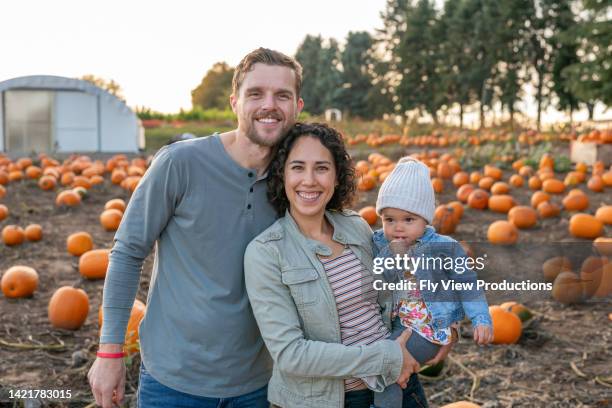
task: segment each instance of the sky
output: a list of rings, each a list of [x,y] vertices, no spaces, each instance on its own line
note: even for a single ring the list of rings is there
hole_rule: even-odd
[[[293,56],[306,34],[338,39],[342,44],[349,31],[368,31],[373,34],[382,24],[380,14],[387,0],[262,0],[258,1],[236,0],[207,1],[179,0],[170,1],[114,0],[53,0],[8,0],[0,3],[0,81],[22,76],[43,74],[76,77],[90,74],[118,82],[128,103],[132,108],[145,106],[154,110],[169,113],[191,108],[191,92],[215,62],[224,61],[233,67],[250,51],[261,46],[278,50]],[[536,109],[531,97],[518,106],[534,118]],[[563,114],[550,109],[545,113],[545,122],[563,120]],[[612,108],[605,113],[600,105],[596,110],[596,118],[612,118]],[[574,119],[585,119],[586,112],[581,112]],[[467,118],[477,120],[475,112]]]
[[[191,109],[191,92],[215,62],[224,61],[234,67],[249,51],[262,46],[293,55],[306,35],[311,34],[343,40],[350,31],[371,31],[382,26],[380,16],[386,0],[310,0],[306,1],[280,0],[248,1],[244,0],[196,1],[87,0],[83,1],[56,0],[52,1],[11,0],[0,3],[0,51],[0,81],[20,76],[41,74],[77,77],[88,74],[114,80],[121,86],[128,105],[148,107],[161,112],[177,112],[180,108]]]

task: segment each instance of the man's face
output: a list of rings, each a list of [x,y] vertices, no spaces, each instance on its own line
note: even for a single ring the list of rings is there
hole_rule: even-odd
[[[238,129],[248,137],[253,143],[263,146],[271,147],[277,144],[295,122],[303,106],[302,98],[298,99],[295,90],[295,72],[290,68],[283,66],[273,66],[260,63],[255,63],[251,71],[246,73],[237,95],[232,95],[230,99],[231,105],[238,118]]]

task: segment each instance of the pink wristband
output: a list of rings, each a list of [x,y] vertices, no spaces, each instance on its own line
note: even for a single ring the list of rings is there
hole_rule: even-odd
[[[115,353],[111,353],[99,352],[99,351],[96,353],[97,357],[104,358],[122,358],[126,356],[127,354],[124,352]]]

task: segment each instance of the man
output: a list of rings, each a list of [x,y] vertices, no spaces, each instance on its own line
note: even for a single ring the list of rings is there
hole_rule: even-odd
[[[175,143],[160,150],[132,197],[116,236],[104,288],[104,323],[100,341],[99,354],[88,375],[96,403],[106,408],[123,399],[125,384],[125,366],[122,358],[111,358],[121,354],[127,322],[137,290],[142,262],[156,242],[155,262],[147,302],[147,313],[140,327],[141,356],[143,361],[138,398],[141,407],[169,407],[187,401],[184,406],[218,407],[227,403],[234,407],[267,407],[266,386],[271,374],[271,361],[261,338],[246,295],[243,274],[243,256],[247,243],[276,220],[275,212],[267,201],[265,171],[271,159],[272,148],[295,122],[304,104],[299,96],[302,76],[301,67],[294,59],[275,51],[260,48],[247,55],[236,68],[230,104],[238,119],[238,128],[221,135]]]

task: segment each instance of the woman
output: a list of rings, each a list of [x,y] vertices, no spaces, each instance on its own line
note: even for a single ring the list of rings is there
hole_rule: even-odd
[[[418,369],[418,364],[408,353],[404,346],[410,331],[395,341],[387,340],[389,320],[386,314],[384,321],[377,300],[380,294],[373,290],[371,229],[358,214],[343,209],[352,201],[355,190],[354,170],[339,133],[326,125],[297,123],[289,132],[281,144],[270,169],[268,188],[270,201],[282,217],[250,243],[245,254],[245,276],[248,295],[263,338],[274,360],[274,371],[268,387],[268,397],[271,402],[284,408],[305,407],[328,408],[369,408],[373,400],[372,393],[361,379],[374,376],[384,384],[405,383],[409,375]],[[417,376],[412,374],[405,393],[404,407],[426,407],[425,397]],[[391,301],[382,292],[381,304]]]

